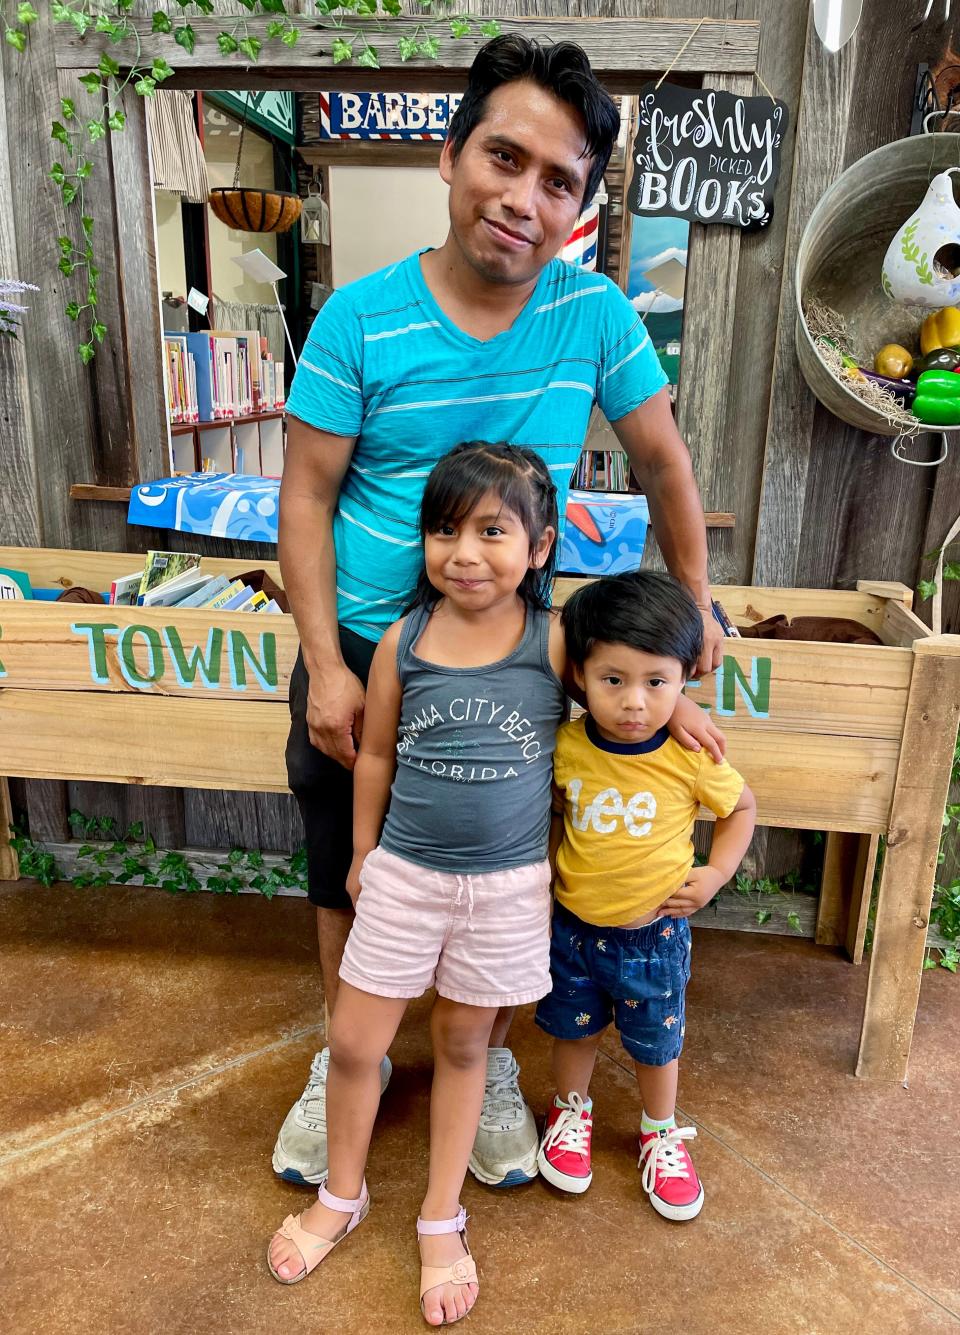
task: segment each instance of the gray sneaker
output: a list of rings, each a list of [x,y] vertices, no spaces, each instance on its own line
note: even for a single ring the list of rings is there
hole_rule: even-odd
[[[538,1174],[537,1160],[539,1145],[538,1133],[533,1115],[523,1098],[518,1085],[519,1067],[508,1048],[492,1048],[488,1050],[486,1084],[480,1121],[469,1163],[470,1170],[481,1183],[497,1187],[510,1187],[533,1180]]]
[[[325,1048],[313,1058],[309,1079],[303,1093],[287,1114],[274,1147],[272,1162],[274,1172],[284,1180],[303,1186],[318,1185],[327,1174],[326,1081],[330,1049]],[[381,1096],[388,1085],[392,1071],[391,1061],[385,1056],[381,1065]]]

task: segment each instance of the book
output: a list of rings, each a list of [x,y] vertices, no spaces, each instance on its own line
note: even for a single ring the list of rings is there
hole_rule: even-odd
[[[164,582],[144,595],[139,601],[139,605],[146,607],[157,607],[178,605],[181,599],[195,592],[208,582],[208,577],[197,569],[185,572],[179,576]]]
[[[178,608],[196,608],[204,606],[226,589],[230,583],[229,579],[222,574],[211,578],[207,578],[205,583],[194,592],[177,603]]]
[[[208,602],[201,605],[210,610],[222,610],[225,604],[241,593],[246,586],[239,580],[234,580],[229,584],[227,588]]]
[[[26,572],[20,570],[0,567],[0,601],[29,600],[33,598],[33,594],[29,577]]]
[[[124,606],[134,606],[136,602],[144,572],[141,570],[132,574],[119,577],[112,582],[108,600],[111,605]]]
[[[278,604],[275,599],[272,598],[264,604],[254,610],[262,614],[282,614],[282,609]]]
[[[192,553],[173,552],[148,550],[137,597],[137,605],[143,605],[144,596],[152,590],[186,572],[197,569],[200,563],[200,556]]]
[[[254,591],[249,585],[242,585],[240,591],[236,593],[219,606],[219,610],[227,611],[236,610],[253,597]]]
[[[267,596],[261,591],[256,591],[249,599],[237,606],[231,607],[230,610],[241,612],[256,612],[266,605],[268,601]]]

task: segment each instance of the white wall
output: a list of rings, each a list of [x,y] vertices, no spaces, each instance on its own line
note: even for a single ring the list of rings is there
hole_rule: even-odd
[[[157,255],[160,290],[183,298],[187,296],[180,195],[158,190],[154,194],[157,235]]]
[[[277,256],[276,235],[271,233],[252,233],[227,227],[208,209],[210,265],[214,294],[224,299],[261,304],[274,302],[271,287],[250,280],[232,260],[234,256],[259,248],[275,263]],[[208,103],[204,104],[204,151],[211,188],[232,187],[240,133],[240,121]],[[244,136],[239,186],[244,187],[287,190],[288,186],[275,186],[272,145],[248,125]]]
[[[334,286],[340,287],[426,246],[439,246],[445,240],[449,227],[448,190],[435,167],[371,167],[331,166],[330,174],[331,241]]]

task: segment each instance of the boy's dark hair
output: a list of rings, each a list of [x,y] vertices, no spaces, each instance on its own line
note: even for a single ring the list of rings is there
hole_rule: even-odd
[[[502,504],[520,519],[529,537],[531,553],[548,527],[558,528],[557,494],[545,462],[535,451],[503,442],[470,441],[459,444],[439,460],[428,477],[420,507],[420,530],[422,539],[445,524],[456,527],[468,516],[482,497],[489,491],[496,493]],[[529,568],[517,592],[529,606],[542,608],[549,607],[555,563],[555,540],[544,564],[540,569]],[[430,583],[424,566],[418,579],[412,606],[433,606],[441,596]]]
[[[695,669],[703,646],[703,625],[701,613],[689,591],[671,575],[650,571],[638,571],[599,579],[581,587],[564,605],[561,616],[569,659],[576,665],[583,666],[597,642],[626,645],[634,649],[679,660],[687,678]]]
[[[467,88],[448,128],[448,137],[455,160],[471,134],[483,118],[488,95],[502,85],[523,79],[531,80],[574,108],[583,117],[586,133],[586,155],[591,160],[581,207],[585,208],[591,202],[608,162],[619,131],[620,117],[613,100],[594,75],[587,56],[580,46],[568,41],[542,45],[518,32],[498,36],[480,48],[469,71]]]

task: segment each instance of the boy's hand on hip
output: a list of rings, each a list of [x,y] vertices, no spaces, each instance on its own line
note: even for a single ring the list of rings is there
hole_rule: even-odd
[[[312,745],[343,766],[352,770],[355,764],[362,727],[365,694],[363,684],[344,664],[338,664],[310,674],[306,716],[309,738]]]
[[[706,905],[716,894],[727,879],[715,867],[708,866],[693,866],[682,886],[661,904],[657,912],[657,917],[688,917]]]

